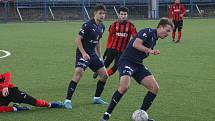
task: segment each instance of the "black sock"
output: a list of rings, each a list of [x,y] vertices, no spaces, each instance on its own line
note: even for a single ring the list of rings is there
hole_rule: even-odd
[[[67,95],[66,99],[71,100],[71,98],[76,88],[77,84],[75,81],[71,80],[71,81],[68,87],[67,94]]]
[[[145,95],[142,106],[141,107],[142,110],[147,111],[151,105],[156,96],[156,94],[152,94],[154,93],[147,91],[149,92]]]
[[[118,89],[116,92],[115,90],[115,94],[114,92],[110,105],[109,104],[108,108],[106,112],[109,114],[111,114],[113,110],[117,104],[120,100],[123,95],[124,94],[119,93]]]
[[[97,83],[97,89],[96,87],[95,97],[100,97],[104,89],[105,83],[107,82],[103,82],[99,80]]]

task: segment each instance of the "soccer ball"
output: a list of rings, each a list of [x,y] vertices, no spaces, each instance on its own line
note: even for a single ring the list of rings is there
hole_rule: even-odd
[[[134,112],[132,115],[132,121],[148,121],[148,114],[143,110],[139,109],[135,111]]]

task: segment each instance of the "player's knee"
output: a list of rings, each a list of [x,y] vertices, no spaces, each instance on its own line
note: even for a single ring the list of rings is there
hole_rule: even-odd
[[[77,69],[76,68],[74,76],[74,80],[79,81],[81,78],[83,74],[83,70]]]
[[[155,94],[157,94],[159,90],[159,86],[156,84],[154,85],[153,85],[149,87],[149,91]]]
[[[122,94],[126,93],[129,88],[129,86],[120,86],[119,89],[118,89],[121,94]]]
[[[102,80],[106,81],[108,79],[108,75],[107,74],[104,74],[100,75],[100,80]]]

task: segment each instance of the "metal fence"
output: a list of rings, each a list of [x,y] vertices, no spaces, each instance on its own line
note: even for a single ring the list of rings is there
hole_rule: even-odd
[[[115,19],[117,16],[115,10],[120,6],[125,6],[129,8],[129,15],[130,19],[149,19],[154,17],[149,16],[149,2],[152,0],[104,0],[106,1],[100,0],[0,0],[0,22],[21,21],[47,21],[70,20],[85,20],[92,16],[92,10],[95,5],[99,3],[105,4],[107,8],[107,12],[106,19]],[[186,17],[192,18],[195,17],[203,18],[215,17],[215,0],[183,0],[183,5],[184,3],[187,11]],[[158,2],[156,12],[157,16],[153,18],[168,16],[168,7],[174,0],[153,0]]]

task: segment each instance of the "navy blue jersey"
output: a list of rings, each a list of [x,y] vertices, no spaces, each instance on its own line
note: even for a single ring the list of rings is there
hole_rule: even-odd
[[[79,35],[82,36],[82,40],[81,40],[83,47],[87,54],[90,54],[88,55],[92,56],[96,55],[95,51],[95,47],[98,43],[104,32],[105,28],[104,24],[101,24],[97,25],[95,21],[95,19],[92,19],[83,24],[81,29],[80,30]],[[77,47],[77,49],[76,53],[80,55],[81,54],[79,49]]]
[[[153,49],[156,44],[156,42],[158,39],[157,35],[157,31],[156,29],[146,28],[147,29],[143,29],[139,31],[135,37],[131,40],[126,49],[122,55],[119,61],[125,59],[135,63],[142,63],[144,58],[148,57],[149,55],[149,54],[138,50],[133,47],[133,44],[137,37],[138,38],[139,38],[144,42],[142,43],[145,47]]]

